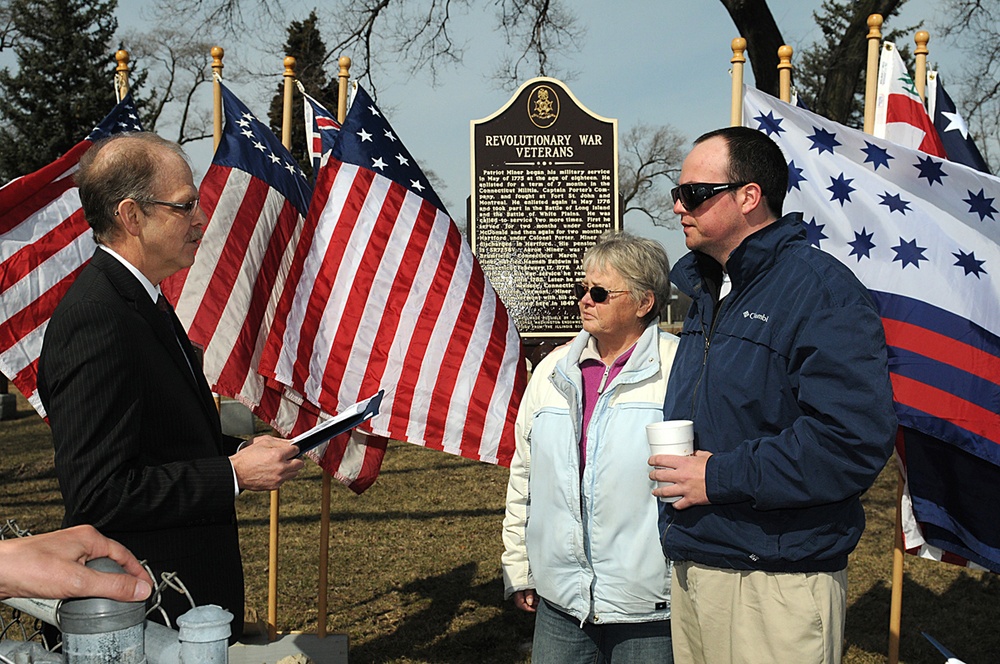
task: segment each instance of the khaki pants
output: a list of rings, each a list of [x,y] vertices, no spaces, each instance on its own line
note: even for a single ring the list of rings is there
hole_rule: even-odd
[[[675,562],[672,584],[671,613],[674,659],[679,664],[839,664],[842,656],[846,599],[847,575],[845,570],[829,573],[778,573],[721,569],[687,562]]]

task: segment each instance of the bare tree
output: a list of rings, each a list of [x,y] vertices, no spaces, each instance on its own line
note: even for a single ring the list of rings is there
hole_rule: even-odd
[[[221,36],[233,37],[260,30],[262,26],[282,25],[286,20],[288,13],[283,0],[168,0],[156,4],[156,14],[171,23],[163,24],[213,26]]]
[[[0,51],[11,47],[16,39],[16,31],[9,0],[0,0]]]
[[[555,57],[579,50],[579,44],[585,33],[576,16],[558,0],[505,0],[500,7],[500,24],[503,28],[507,44],[516,52],[506,58],[493,76],[501,88],[509,91],[514,89],[526,78],[526,74],[558,77],[569,81],[576,75],[571,72],[557,72],[554,63]]]
[[[624,207],[623,213],[634,212],[647,216],[654,224],[669,227],[676,227],[676,216],[673,212],[673,202],[667,188],[676,181],[686,149],[686,139],[670,126],[655,127],[640,123],[631,128],[621,140],[619,155],[619,187]]]
[[[504,37],[506,49],[493,77],[503,89],[513,89],[527,76],[546,75],[570,80],[573,72],[563,71],[559,65],[560,57],[577,49],[584,31],[565,0],[375,0],[336,0],[323,7],[321,16],[329,27],[327,63],[347,52],[353,53],[352,71],[376,97],[378,88],[372,75],[384,65],[398,71],[401,63],[407,72],[429,77],[433,85],[444,68],[461,65],[467,41],[454,35],[454,19],[471,11],[482,12],[493,6],[496,31]],[[219,26],[225,36],[244,34],[261,26],[283,26],[287,15],[280,0],[170,0],[158,9],[165,16]]]
[[[204,101],[206,95],[197,95],[203,85],[211,82],[211,43],[183,31],[171,28],[162,28],[148,33],[125,33],[121,41],[130,53],[133,71],[146,71],[148,92],[143,93],[142,119],[145,129],[153,131],[169,126],[178,129],[174,140],[181,144],[211,137],[213,132],[211,110]]]

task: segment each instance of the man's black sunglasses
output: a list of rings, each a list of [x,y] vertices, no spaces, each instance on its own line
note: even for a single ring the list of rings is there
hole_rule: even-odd
[[[200,201],[200,196],[185,202],[176,202],[151,199],[133,199],[139,203],[156,205],[171,208],[180,211],[186,215],[191,215],[195,209],[199,207]]]
[[[671,195],[674,203],[680,201],[685,210],[692,212],[709,199],[723,192],[733,190],[746,185],[748,182],[734,182],[732,183],[686,183],[671,189]]]
[[[589,292],[592,300],[596,303],[602,303],[606,301],[611,294],[624,293],[629,291],[623,290],[609,290],[599,286],[586,287],[585,285],[577,283],[573,285],[573,292],[578,301],[583,299],[584,296]]]

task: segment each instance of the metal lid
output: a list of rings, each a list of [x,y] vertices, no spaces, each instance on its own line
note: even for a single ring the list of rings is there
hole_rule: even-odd
[[[84,598],[64,601],[58,609],[59,625],[62,631],[71,634],[92,634],[122,630],[142,623],[145,619],[146,605],[145,601],[133,602],[125,602],[102,598]],[[103,572],[116,573],[125,573],[121,566],[109,558],[99,558],[88,562],[87,567]]]

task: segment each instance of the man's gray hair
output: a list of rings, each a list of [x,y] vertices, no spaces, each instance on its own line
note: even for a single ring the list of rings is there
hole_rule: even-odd
[[[115,239],[120,231],[115,216],[116,207],[123,199],[130,198],[140,201],[155,198],[155,186],[156,176],[162,165],[161,156],[166,150],[180,156],[187,164],[187,157],[178,144],[162,138],[151,132],[124,132],[98,140],[83,155],[74,178],[78,187],[84,215],[92,229],[95,241],[100,244],[107,244]],[[140,208],[147,211],[147,204],[139,202]]]
[[[631,296],[637,303],[641,300],[646,291],[652,291],[656,303],[642,321],[647,324],[657,317],[668,300],[670,293],[669,270],[669,261],[665,251],[661,244],[653,240],[639,237],[623,231],[608,231],[601,236],[596,244],[585,252],[583,260],[584,271],[593,268],[604,270],[610,268],[616,270],[624,279]]]

